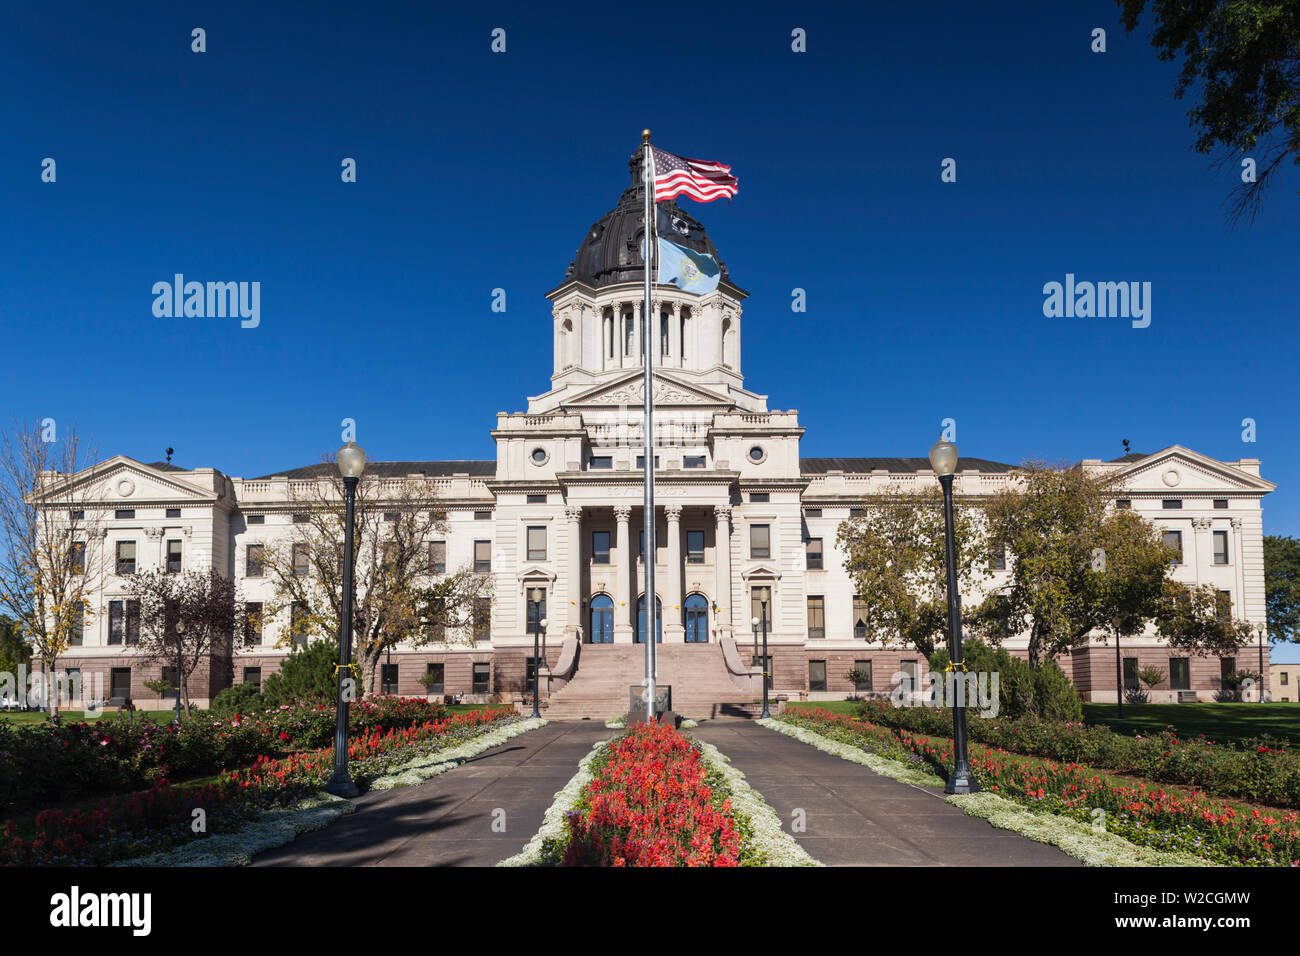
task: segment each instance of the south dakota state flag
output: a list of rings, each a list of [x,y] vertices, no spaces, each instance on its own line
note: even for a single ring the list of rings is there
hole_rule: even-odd
[[[657,283],[662,284],[672,284],[686,291],[700,295],[714,291],[719,284],[720,269],[715,259],[710,255],[698,252],[658,237],[658,268]]]

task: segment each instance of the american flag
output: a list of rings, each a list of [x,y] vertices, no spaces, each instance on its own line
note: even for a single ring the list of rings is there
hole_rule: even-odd
[[[700,202],[707,202],[724,197],[730,199],[736,195],[738,180],[730,174],[730,167],[720,163],[680,157],[652,146],[655,171],[655,193],[653,198],[657,201],[671,199],[682,193]]]

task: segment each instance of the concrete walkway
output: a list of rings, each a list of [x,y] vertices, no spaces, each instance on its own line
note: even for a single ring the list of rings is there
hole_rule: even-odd
[[[711,720],[689,733],[717,747],[774,809],[789,833],[795,809],[803,810],[807,832],[792,834],[814,858],[827,865],[888,866],[1078,866],[1083,864],[1050,845],[1038,843],[968,815],[943,800],[942,787],[923,788],[900,783],[746,720]]]
[[[294,842],[256,856],[254,866],[491,866],[519,852],[540,827],[545,812],[557,792],[575,775],[579,763],[598,740],[613,738],[618,732],[604,728],[602,720],[551,724],[519,736],[421,785],[364,794],[355,801],[358,810],[324,829],[299,836]],[[504,833],[492,826],[501,816],[504,810]]]

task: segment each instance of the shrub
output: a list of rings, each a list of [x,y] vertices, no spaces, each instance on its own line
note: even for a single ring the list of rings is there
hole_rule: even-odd
[[[247,714],[264,708],[266,705],[256,684],[244,683],[234,685],[219,692],[212,702],[210,708],[211,713],[222,716],[232,716],[236,714]]]
[[[263,704],[268,707],[307,702],[333,704],[338,686],[335,668],[338,662],[338,645],[336,641],[318,640],[297,648],[285,658],[278,673],[268,676],[263,683]]]
[[[1017,717],[1034,712],[1034,686],[1030,671],[1026,662],[1012,655],[1003,648],[993,648],[978,639],[963,641],[963,657],[968,673],[998,673],[999,715]],[[941,648],[930,657],[930,667],[932,671],[944,671],[950,660],[947,648]]]
[[[1033,713],[1042,719],[1056,721],[1081,721],[1083,716],[1082,702],[1073,684],[1054,661],[1049,660],[1030,671],[1033,683]]]

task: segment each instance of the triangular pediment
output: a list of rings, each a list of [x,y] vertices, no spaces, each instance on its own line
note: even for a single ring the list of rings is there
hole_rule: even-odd
[[[1213,459],[1181,446],[1175,445],[1125,465],[1118,473],[1119,481],[1130,491],[1176,493],[1229,491],[1267,493],[1277,488],[1275,484],[1231,465]]]
[[[123,506],[138,502],[169,501],[214,502],[218,497],[211,491],[177,477],[171,473],[158,470],[125,456],[116,457],[79,473],[67,481],[50,489],[49,496],[55,500],[64,499],[86,503],[101,501]]]
[[[595,407],[640,406],[644,404],[644,373],[632,372],[614,381],[597,385],[562,402],[562,407],[574,408]],[[721,410],[732,407],[734,403],[730,399],[698,386],[691,385],[655,372],[653,397],[656,407],[709,407]]]

